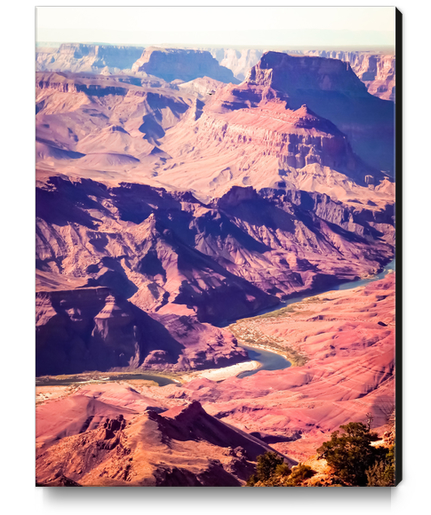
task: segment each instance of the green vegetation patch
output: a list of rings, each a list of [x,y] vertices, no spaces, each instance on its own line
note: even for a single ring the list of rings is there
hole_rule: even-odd
[[[309,359],[306,355],[301,353],[296,349],[288,344],[285,340],[278,339],[265,334],[255,328],[252,324],[253,319],[243,319],[241,321],[231,325],[229,329],[240,343],[244,345],[258,348],[271,350],[283,356],[294,366],[302,366],[306,364]]]
[[[258,456],[257,461],[256,474],[254,474],[247,480],[247,486],[263,486],[293,487],[300,486],[307,479],[311,477],[317,473],[308,466],[301,463],[291,469],[285,461],[283,457],[274,452],[266,452],[265,454]]]
[[[370,444],[378,439],[378,434],[370,432],[370,428],[359,422],[352,422],[348,424],[340,426],[342,432],[336,431],[332,433],[331,440],[324,443],[317,451],[335,471],[338,476],[349,485],[354,486],[393,486],[395,481],[394,448],[375,447]]]

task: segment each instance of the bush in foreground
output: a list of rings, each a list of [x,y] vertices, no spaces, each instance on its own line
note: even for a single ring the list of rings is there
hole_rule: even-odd
[[[353,486],[368,486],[368,475],[372,478],[380,477],[380,467],[379,462],[383,462],[386,467],[386,461],[388,449],[380,447],[372,447],[371,442],[378,440],[378,434],[370,432],[369,427],[359,422],[352,422],[348,424],[341,426],[343,433],[336,431],[331,435],[331,440],[324,443],[317,451],[321,457],[326,459],[328,464],[334,469],[336,474],[344,481]]]
[[[392,486],[395,484],[395,459],[394,446],[391,446],[385,458],[378,461],[371,467],[366,471],[367,481],[367,486],[375,486],[379,487]]]
[[[252,475],[247,482],[247,486],[286,486],[291,487],[300,485],[302,481],[311,477],[316,473],[310,467],[302,464],[300,464],[291,470],[289,466],[284,461],[281,456],[274,452],[268,452],[257,457],[257,470],[256,474]]]
[[[276,469],[280,473],[284,473],[282,467],[285,466],[288,468],[284,463],[283,458],[278,454],[274,452],[266,452],[266,453],[257,457],[257,470],[256,474],[251,476],[247,482],[247,486],[253,486],[259,481],[263,482],[268,481],[276,474]]]

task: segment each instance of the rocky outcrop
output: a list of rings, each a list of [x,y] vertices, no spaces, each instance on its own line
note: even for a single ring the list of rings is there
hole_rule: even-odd
[[[46,441],[42,447],[40,439],[36,462],[36,473],[38,485],[57,486],[60,476],[67,477],[68,485],[95,486],[242,486],[255,470],[257,456],[272,449],[258,439],[227,425],[206,413],[198,402],[176,404],[168,410],[164,407],[160,415],[154,407],[142,412],[140,408],[146,398],[135,391],[135,416],[120,414],[95,427],[60,435],[57,441]],[[118,409],[123,401],[131,396],[124,386],[117,389],[116,396],[110,398],[110,409]],[[55,412],[51,409],[54,420],[72,415],[66,401],[57,401]],[[48,404],[38,408],[41,413],[53,407]],[[85,396],[90,400],[95,393],[86,392]],[[73,401],[79,395],[73,395],[68,399]],[[297,462],[286,459],[291,465]],[[103,392],[99,391],[98,395],[103,397]]]
[[[206,51],[171,48],[166,48],[148,47],[134,64],[132,68],[132,72],[142,72],[159,77],[169,82],[179,79],[186,82],[193,80],[199,77],[208,77],[224,83],[238,83],[230,70],[222,66]]]
[[[80,373],[89,370],[105,371],[115,369],[148,369],[182,371],[193,369],[215,368],[235,363],[246,359],[246,352],[237,347],[235,340],[229,332],[199,323],[195,318],[171,315],[167,321],[162,316],[153,318],[132,304],[115,295],[107,288],[96,287],[64,291],[59,290],[39,292],[36,297],[36,376]]]
[[[328,59],[336,59],[349,63],[353,71],[365,85],[369,93],[382,99],[389,100],[395,100],[395,56],[392,54],[385,54],[381,52],[356,51],[317,50],[293,51],[286,49],[283,52],[291,55],[302,55],[322,57]],[[217,59],[220,64],[232,70],[236,78],[242,81],[246,78],[251,68],[257,64],[264,52],[263,50],[249,49],[225,49],[210,49],[211,54]]]
[[[385,176],[380,171],[369,168],[354,154],[346,137],[331,122],[316,115],[306,104],[295,110],[288,110],[282,103],[272,102],[257,106],[246,113],[234,111],[214,114],[210,106],[204,111],[200,119],[196,136],[196,145],[210,147],[214,142],[221,141],[226,151],[233,151],[239,147],[248,148],[255,153],[259,148],[262,158],[276,158],[277,167],[274,171],[282,182],[283,172],[292,169],[302,169],[310,165],[316,164],[320,167],[327,167],[338,171],[353,179],[359,184],[365,184],[364,178],[365,174],[374,173],[378,182]],[[222,104],[222,109],[226,109],[227,104]]]
[[[370,213],[368,217],[358,209],[348,208],[323,196],[289,195],[283,190],[264,190],[261,195],[251,187],[234,187],[226,195],[206,205],[189,194],[171,194],[160,188],[127,184],[112,189],[92,181],[72,182],[54,178],[37,190],[37,266],[39,270],[67,276],[87,278],[87,286],[107,286],[118,295],[126,298],[145,311],[159,314],[196,315],[201,322],[219,323],[224,320],[235,319],[277,304],[280,298],[296,292],[310,290],[318,280],[337,282],[375,272],[393,256],[393,244],[382,242],[382,236],[391,234],[392,219],[389,211],[385,216]]]
[[[355,152],[371,165],[381,170],[393,172],[394,162],[393,158],[394,144],[394,107],[392,103],[385,102],[369,94],[365,86],[354,73],[349,64],[336,59],[329,59],[307,56],[292,56],[275,52],[266,52],[256,66],[252,68],[245,82],[253,90],[258,86],[275,90],[278,97],[286,98],[290,108],[296,108],[305,103],[317,114],[332,121],[348,138]],[[375,146],[377,135],[379,140],[379,146]]]
[[[167,133],[163,141],[164,149],[175,160],[159,172],[159,177],[168,183],[206,192],[212,196],[221,196],[232,185],[251,185],[257,188],[282,187],[327,193],[335,198],[344,200],[361,197],[379,197],[383,191],[375,188],[384,180],[391,182],[390,173],[394,165],[393,154],[394,118],[393,105],[370,95],[347,63],[334,59],[290,55],[268,51],[242,84],[219,87],[202,108],[198,116],[187,115]],[[365,176],[372,176],[372,181],[365,181]],[[206,166],[201,166],[204,155]],[[367,198],[376,204],[380,201]]]
[[[245,80],[250,85],[268,86],[280,93],[287,94],[289,98],[301,91],[322,91],[348,94],[355,97],[367,96],[365,87],[354,73],[349,65],[337,59],[329,59],[307,56],[293,56],[283,53],[269,51],[263,54],[262,58],[250,71]]]

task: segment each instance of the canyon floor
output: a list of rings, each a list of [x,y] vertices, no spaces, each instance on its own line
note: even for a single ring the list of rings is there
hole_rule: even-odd
[[[340,425],[353,421],[366,422],[371,416],[374,428],[381,435],[394,427],[394,297],[395,293],[394,272],[361,288],[328,292],[264,315],[238,321],[232,327],[237,338],[257,347],[262,344],[278,352],[293,352],[303,357],[303,362],[284,370],[260,371],[243,379],[223,377],[223,370],[191,373],[182,384],[154,386],[145,381],[122,379],[114,382],[78,383],[68,386],[37,386],[37,477],[41,484],[56,484],[63,476],[82,485],[129,485],[208,484],[216,483],[243,485],[251,473],[255,457],[271,448],[282,454],[290,464],[307,461]],[[121,424],[113,423],[120,418],[126,421]],[[109,432],[110,425],[118,428]]]

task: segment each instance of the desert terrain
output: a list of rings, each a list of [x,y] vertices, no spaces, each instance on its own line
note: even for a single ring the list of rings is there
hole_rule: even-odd
[[[36,479],[40,486],[244,486],[255,470],[258,456],[270,451],[279,454],[290,467],[315,455],[317,449],[343,423],[372,420],[372,428],[381,435],[393,429],[395,414],[395,273],[352,289],[337,289],[342,283],[375,277],[395,256],[394,101],[394,56],[363,52],[295,52],[64,44],[57,48],[36,49]],[[270,365],[258,350],[284,357],[283,364]],[[283,307],[285,303],[300,296],[305,299]],[[169,383],[160,387],[161,376]]]

